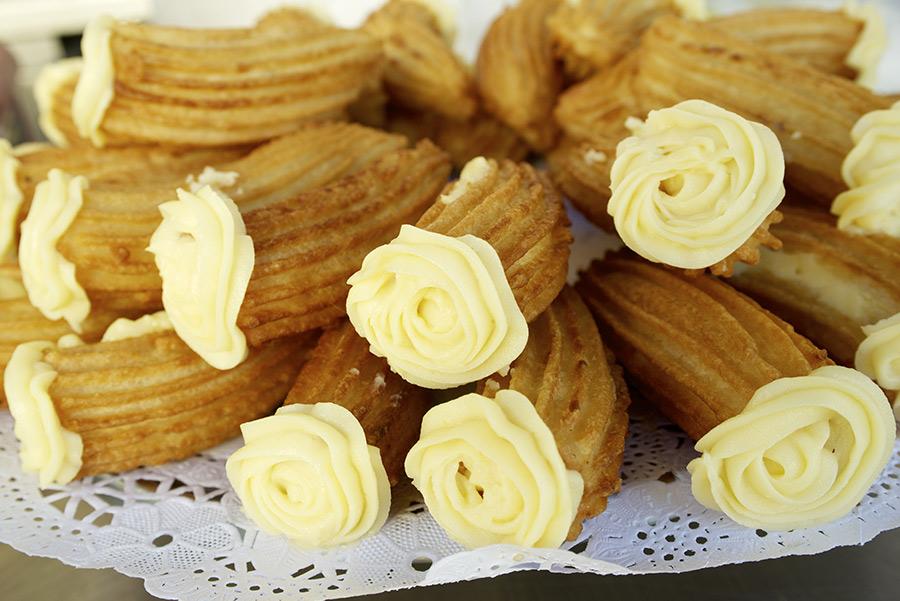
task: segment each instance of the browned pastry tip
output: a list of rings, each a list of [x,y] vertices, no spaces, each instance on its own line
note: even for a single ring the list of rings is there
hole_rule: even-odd
[[[145,465],[154,465],[185,458],[237,435],[240,424],[271,413],[284,398],[315,339],[313,335],[282,339],[252,350],[247,360],[232,370],[221,371],[211,367],[170,331],[117,341],[49,350],[42,359],[58,374],[48,390],[63,428],[80,435],[84,446],[80,477],[101,473],[123,471]]]
[[[368,18],[363,29],[382,42],[385,57],[384,84],[389,95],[397,103],[408,108],[436,113],[455,120],[466,120],[473,116],[477,108],[474,82],[469,70],[454,53],[450,44],[443,36],[434,14],[423,3],[410,0],[391,0]]]
[[[732,35],[754,43],[771,52],[802,61],[823,72],[850,79],[855,78],[857,74],[853,68],[847,65],[847,57],[859,38],[863,28],[862,22],[850,16],[844,11],[831,11],[785,7],[750,10],[713,18],[710,23]]]
[[[382,67],[381,43],[363,31],[338,29],[298,9],[284,8],[266,16],[250,29],[185,29],[119,21],[111,25],[109,43],[114,65],[114,96],[101,121],[99,130],[108,145],[151,143],[198,146],[221,146],[263,141],[295,131],[303,123],[339,118],[358,96],[372,74]]]
[[[132,171],[130,179],[92,182],[83,194],[83,206],[57,246],[61,254],[75,265],[78,280],[92,301],[119,310],[153,311],[161,307],[161,283],[153,255],[146,251],[153,233],[161,221],[159,205],[175,199],[175,188],[188,188],[184,175],[173,174],[167,181],[151,173],[143,180],[143,171]],[[237,174],[234,185],[220,184],[243,211],[249,211],[291,198],[304,191],[323,186],[341,177],[354,173],[380,156],[405,145],[402,137],[351,124],[323,124],[303,128],[296,133],[270,142],[237,159],[212,164],[217,171]],[[112,150],[96,151],[100,156],[138,151]],[[194,151],[188,156],[202,158],[206,151]]]
[[[615,232],[613,218],[607,213],[607,206],[611,195],[610,186],[610,169],[615,156],[615,144],[607,144],[591,141],[581,141],[565,136],[558,146],[547,155],[548,172],[552,180],[563,194],[590,221],[597,226],[609,232]]]
[[[67,79],[60,82],[52,90],[48,90],[49,94],[47,107],[41,107],[41,123],[42,129],[46,130],[48,126],[56,130],[51,132],[46,131],[42,132],[49,138],[53,138],[56,143],[76,147],[85,147],[90,145],[89,141],[80,137],[72,117],[72,100],[79,76],[79,72],[75,72]]]
[[[704,275],[693,277],[655,266],[624,254],[615,254],[593,264],[582,276],[577,288],[596,318],[604,339],[641,393],[693,438],[698,439],[721,422],[739,413],[759,387],[781,377],[806,375],[816,368],[829,363],[826,353],[795,332],[793,327],[762,308],[755,302],[716,278]]]
[[[621,483],[620,471],[628,425],[627,410],[631,400],[621,372],[604,346],[590,312],[573,289],[566,286],[549,308],[530,324],[528,342],[522,354],[513,362],[507,377],[495,375],[479,383],[479,391],[491,398],[498,389],[511,389],[521,393],[533,402],[538,414],[554,435],[561,456],[567,468],[578,471],[584,480],[584,491],[578,511],[569,533],[570,541],[580,533],[582,521],[605,511],[608,496],[618,491]]]
[[[547,19],[560,4],[560,0],[524,0],[518,4],[505,10],[492,24],[482,42],[476,65],[477,86],[486,111],[508,125],[536,150],[543,151],[552,147],[557,136],[557,129],[552,118],[552,111],[562,84],[562,74],[554,56],[551,37],[546,24]]]
[[[272,339],[332,324],[345,314],[345,300],[349,288],[346,281],[359,267],[368,252],[395,237],[401,225],[415,222],[432,203],[449,177],[450,165],[447,155],[427,140],[412,148],[389,152],[352,174],[333,183],[244,213],[245,228],[254,241],[255,265],[237,321],[250,344],[255,346]]]
[[[300,372],[284,404],[298,403],[311,404],[323,402],[335,403],[349,410],[357,419],[365,432],[368,444],[379,448],[382,461],[392,487],[405,478],[403,463],[407,453],[418,438],[422,417],[431,405],[428,391],[408,383],[390,369],[386,360],[370,354],[367,341],[360,337],[348,321],[344,321],[323,333],[309,359]]]
[[[529,153],[529,147],[516,133],[497,119],[480,112],[465,122],[460,122],[431,113],[424,113],[393,108],[389,113],[386,129],[403,135],[412,140],[429,139],[448,153],[454,166],[460,169],[472,159],[481,156],[498,160],[507,159],[514,161],[522,161]]]
[[[416,224],[420,228],[450,236],[474,235],[487,241],[497,252],[513,293],[526,320],[531,321],[547,308],[565,284],[570,244],[572,239],[569,222],[560,196],[546,176],[527,164],[489,160],[489,167],[483,177],[469,184],[453,202],[436,201]],[[447,191],[457,184],[450,183]]]
[[[887,108],[889,101],[848,80],[822,72],[803,62],[770,52],[762,47],[731,35],[711,24],[684,21],[673,17],[661,17],[646,31],[638,50],[638,74],[636,85],[648,104],[667,106],[693,98],[701,98],[767,126],[777,135],[783,148],[787,165],[786,178],[788,182],[822,204],[830,204],[836,195],[846,188],[841,176],[841,164],[853,145],[850,135],[851,129],[861,116],[872,111]]]
[[[866,336],[860,327],[872,324],[900,312],[900,240],[882,235],[855,235],[835,228],[835,217],[821,211],[783,205],[784,221],[771,229],[783,241],[783,249],[777,253],[763,251],[758,265],[740,271],[730,280],[734,285],[795,326],[797,330],[825,349],[839,363],[852,366],[857,348]]]

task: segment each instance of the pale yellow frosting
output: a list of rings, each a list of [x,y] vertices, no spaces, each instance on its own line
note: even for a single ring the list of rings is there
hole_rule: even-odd
[[[650,112],[645,123],[632,118],[626,122],[634,134],[619,143],[611,172],[611,198],[607,208],[618,232],[627,246],[650,261],[691,269],[711,266],[726,258],[748,240],[784,197],[784,158],[778,138],[767,128],[703,100],[688,100],[669,108]]]
[[[578,472],[566,469],[552,433],[542,420],[530,400],[515,390],[499,390],[494,400],[472,393],[432,408],[423,418],[420,439],[406,457],[405,470],[423,496],[431,514],[453,539],[470,548],[502,543],[536,547],[557,547],[564,541],[575,517],[583,492],[583,480]]]
[[[72,176],[58,169],[51,169],[46,180],[37,185],[32,203],[26,219],[22,222],[19,249],[19,261],[23,282],[31,302],[43,315],[52,320],[65,319],[74,331],[80,333],[82,323],[90,312],[91,304],[84,290],[77,281],[75,265],[63,257],[56,249],[57,242],[66,232],[78,214],[83,204],[83,190],[88,187],[88,180],[82,176]]]
[[[15,244],[15,236],[18,223],[19,212],[24,199],[23,194],[18,185],[17,176],[20,162],[16,157],[10,143],[4,139],[0,139],[0,260],[9,258],[14,254]]]
[[[207,185],[220,190],[230,187],[236,184],[239,178],[239,173],[234,171],[219,171],[210,166],[206,166],[199,175],[189,174],[185,180],[191,192],[196,193],[203,187]]]
[[[368,340],[371,352],[386,359],[394,371],[413,384],[429,388],[448,388],[476,381],[495,372],[515,359],[523,350],[528,338],[527,324],[516,302],[496,251],[485,240],[469,235],[455,238],[403,225],[398,238],[368,253],[360,270],[347,281],[351,286],[346,305],[348,315],[357,332]]]
[[[80,56],[60,60],[44,66],[39,73],[34,85],[34,94],[39,113],[39,125],[46,138],[59,147],[68,147],[68,141],[56,122],[53,107],[54,97],[61,86],[82,72],[83,60]]]
[[[846,0],[844,7],[845,13],[852,18],[863,22],[863,28],[853,47],[845,59],[846,64],[858,72],[856,82],[870,88],[877,84],[877,69],[886,49],[888,40],[887,31],[883,18],[875,4],[868,4],[860,5],[857,0]]]
[[[900,145],[900,101],[890,109],[871,112],[863,116],[850,131],[854,146],[845,159],[842,168],[843,179],[850,189],[837,196],[831,208],[832,213],[839,216],[838,227],[843,230],[858,234],[881,233],[900,238]]]
[[[236,322],[254,266],[255,256],[252,238],[248,236],[240,213],[232,198],[206,185],[195,193],[177,189],[178,200],[160,205],[163,221],[153,235],[148,249],[153,255],[163,282],[162,295],[163,305],[178,336],[210,365],[223,370],[232,368],[244,361],[248,353],[246,339]]]
[[[314,405],[294,404],[282,407],[273,416],[242,424],[244,446],[229,457],[226,466],[227,475],[247,514],[260,529],[270,534],[283,535],[304,548],[318,548],[350,544],[378,531],[386,521],[391,501],[390,486],[378,448],[367,444],[364,430],[350,411],[334,403],[319,403]]]
[[[862,328],[867,337],[858,347],[855,357],[855,367],[874,380],[884,389],[894,391],[900,391],[900,312],[890,317],[873,324]]]
[[[104,333],[101,340],[103,342],[110,342],[133,338],[173,329],[172,324],[165,311],[160,311],[155,313],[145,315],[135,320],[124,318],[118,318],[111,324]]]
[[[684,18],[692,20],[704,21],[709,19],[710,13],[706,0],[674,0],[674,4]]]
[[[72,100],[72,115],[73,121],[81,137],[90,139],[94,146],[101,147],[105,145],[105,137],[101,131],[101,125],[105,114],[114,97],[114,84],[115,78],[114,63],[110,46],[111,33],[115,20],[107,14],[96,18],[87,25],[83,33],[81,46],[84,63]]]
[[[4,388],[10,411],[15,421],[14,432],[20,443],[20,457],[23,471],[37,473],[40,486],[44,488],[54,484],[63,485],[73,480],[81,469],[83,445],[80,436],[62,427],[53,402],[49,395],[49,389],[57,374],[50,366],[42,360],[45,352],[55,346],[43,340],[21,344],[15,349],[4,372]]]
[[[740,414],[720,424],[697,442],[696,448],[703,455],[689,464],[693,493],[699,502],[712,509],[720,510],[744,526],[774,531],[809,527],[830,522],[849,513],[872,485],[890,458],[896,433],[895,421],[885,393],[859,371],[842,367],[828,366],[815,370],[809,376],[778,379],[760,388]]]
[[[483,157],[476,157],[468,162],[461,171],[459,179],[453,184],[447,192],[442,194],[438,199],[445,204],[450,204],[458,200],[464,195],[469,186],[474,184],[484,179],[490,172],[490,163]]]

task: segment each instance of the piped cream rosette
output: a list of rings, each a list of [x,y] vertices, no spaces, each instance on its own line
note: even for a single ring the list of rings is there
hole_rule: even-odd
[[[455,238],[404,224],[398,237],[389,243],[373,250],[364,259],[361,269],[347,281],[351,286],[346,305],[348,315],[357,332],[369,341],[372,354],[386,358],[391,368],[408,382],[427,388],[444,389],[476,381],[509,365],[524,349],[528,335],[527,324],[513,294],[496,251],[485,241],[470,234]]]
[[[80,136],[89,139],[94,146],[101,147],[105,145],[105,138],[100,127],[106,112],[114,97],[115,68],[110,44],[112,27],[115,22],[112,17],[104,15],[96,18],[87,24],[82,37],[81,48],[84,59],[82,69],[72,98],[72,117]]]
[[[627,124],[633,135],[619,143],[611,172],[611,196],[607,211],[614,219],[616,229],[627,246],[648,260],[686,269],[706,268],[720,262],[744,245],[784,198],[784,157],[777,137],[766,127],[702,100],[689,100],[668,108],[650,112],[646,120],[629,119]]]
[[[163,221],[152,236],[148,250],[155,255],[155,261],[163,282],[162,295],[163,306],[178,336],[210,365],[221,370],[233,368],[247,358],[248,350],[245,336],[237,325],[237,316],[244,298],[255,261],[253,242],[246,232],[242,217],[233,199],[209,186],[204,186],[194,193],[177,189],[178,200],[160,205]]]
[[[21,227],[21,237],[19,245],[19,262],[23,280],[30,302],[49,320],[65,319],[75,332],[80,333],[82,323],[90,313],[91,303],[85,291],[77,281],[75,265],[63,257],[56,248],[58,242],[68,229],[80,211],[83,203],[83,190],[88,187],[88,180],[82,176],[72,176],[58,169],[51,169],[46,180],[37,185],[31,207]]]
[[[843,11],[852,18],[862,21],[863,27],[854,45],[845,59],[846,64],[857,71],[856,83],[870,88],[876,86],[878,67],[886,49],[888,41],[887,29],[882,16],[877,7],[871,1],[861,5],[859,0],[845,0]]]
[[[317,548],[349,544],[378,531],[386,520],[390,505],[390,487],[378,448],[367,445],[364,430],[351,412],[333,403],[293,404],[281,407],[275,415],[241,425],[245,445],[229,457],[226,466],[227,476],[243,505],[245,513],[266,533],[285,536],[302,547]]]
[[[419,440],[407,456],[404,468],[423,495],[431,514],[453,539],[470,548],[502,543],[539,547],[556,547],[564,541],[575,517],[583,492],[583,480],[577,472],[566,469],[552,433],[541,419],[530,400],[515,390],[499,390],[493,400],[473,393],[434,407],[424,417]]]
[[[856,368],[877,382],[879,386],[889,391],[898,391],[894,400],[894,407],[895,413],[900,419],[900,313],[863,328],[866,337],[857,350],[855,357],[855,364]]]
[[[849,513],[862,498],[884,468],[892,452],[896,429],[895,421],[884,393],[864,375],[850,368],[827,366],[813,371],[809,376],[778,379],[760,388],[740,414],[720,424],[697,442],[696,448],[703,455],[689,464],[694,495],[704,506],[721,511],[744,526],[769,530],[786,530],[828,523]]]
[[[842,176],[849,189],[836,197],[831,209],[832,213],[839,216],[837,228],[858,234],[881,233],[900,238],[900,162],[900,101],[890,109],[877,111],[866,114],[856,123],[851,132],[854,147],[848,154],[842,166]]]

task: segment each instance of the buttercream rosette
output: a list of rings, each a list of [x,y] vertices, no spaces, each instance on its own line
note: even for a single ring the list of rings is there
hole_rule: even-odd
[[[855,364],[856,368],[877,382],[882,388],[892,391],[900,391],[900,313],[862,328],[866,337],[857,350],[855,357]]]
[[[390,503],[390,486],[378,448],[366,444],[365,432],[351,412],[335,403],[318,403],[313,405],[293,404],[280,408],[275,415],[243,424],[244,446],[229,457],[226,466],[227,476],[243,505],[245,513],[266,533],[285,536],[298,545],[307,548],[319,548],[349,544],[378,531],[387,519]]]
[[[697,442],[696,449],[703,454],[689,464],[693,494],[703,505],[723,512],[735,521],[747,527],[778,531],[809,527],[830,522],[850,512],[874,482],[890,458],[896,433],[895,421],[884,393],[864,375],[850,368],[827,366],[815,370],[807,376],[778,379],[758,389],[742,412],[717,426]]]
[[[633,135],[619,142],[611,172],[611,196],[607,211],[614,219],[615,228],[627,246],[648,260],[686,269],[704,269],[723,261],[747,243],[776,209],[784,197],[784,158],[777,136],[766,127],[705,101],[688,100],[666,109],[651,111],[645,122],[630,118],[627,124]]]
[[[473,392],[433,408],[423,418],[420,439],[410,451],[405,462],[406,471],[422,494],[431,514],[453,539],[470,548],[502,543],[539,547],[556,547],[564,541],[575,517],[583,492],[583,481],[578,472],[566,469],[551,431],[541,419],[531,401],[520,393],[512,390],[499,390],[492,400]]]
[[[346,304],[347,313],[357,332],[369,341],[372,354],[386,358],[391,368],[409,382],[427,388],[444,389],[476,381],[509,365],[523,351],[528,335],[527,324],[513,294],[496,251],[487,241],[471,235],[455,238],[404,224],[397,239],[368,253],[360,270],[347,281],[351,286]]]

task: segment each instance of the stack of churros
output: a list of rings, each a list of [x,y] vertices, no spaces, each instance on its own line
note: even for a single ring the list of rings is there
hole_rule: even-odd
[[[488,28],[474,66],[453,51],[454,21],[424,0],[389,0],[355,29],[341,29],[299,9],[277,9],[246,30],[179,29],[99,18],[84,31],[83,56],[46,67],[35,89],[48,145],[0,143],[0,364],[24,471],[36,473],[40,487],[63,486],[74,479],[182,459],[241,434],[244,445],[227,460],[226,472],[246,515],[263,531],[309,550],[354,544],[378,532],[389,518],[393,491],[411,482],[447,535],[469,548],[498,544],[556,547],[580,535],[582,523],[617,502],[631,401],[630,386],[696,441],[697,458],[685,466],[697,501],[746,527],[781,530],[816,526],[850,514],[889,460],[897,432],[891,405],[900,387],[900,103],[869,90],[886,36],[874,9],[854,5],[838,12],[777,8],[715,16],[701,0],[522,0],[505,9]],[[594,263],[567,286],[573,235],[565,200],[625,246]]]

